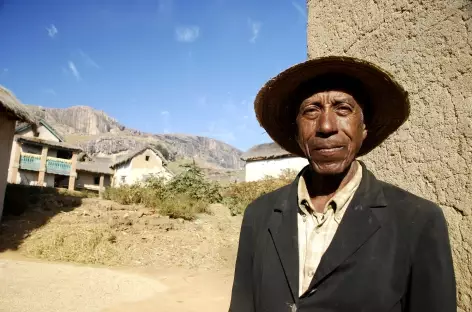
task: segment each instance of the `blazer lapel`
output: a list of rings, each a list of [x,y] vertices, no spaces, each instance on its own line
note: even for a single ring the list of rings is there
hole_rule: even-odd
[[[380,227],[380,223],[370,208],[376,208],[385,207],[386,205],[381,186],[372,174],[366,168],[362,162],[363,177],[360,185],[347,209],[343,218],[330,245],[323,256],[313,279],[310,285],[310,289],[316,286],[326,278],[351,255],[359,249]]]
[[[273,241],[280,261],[284,271],[285,276],[290,288],[294,302],[298,302],[299,274],[298,235],[297,215],[298,211],[297,196],[298,177],[289,187],[287,192],[283,194],[277,201],[269,223],[269,231]]]

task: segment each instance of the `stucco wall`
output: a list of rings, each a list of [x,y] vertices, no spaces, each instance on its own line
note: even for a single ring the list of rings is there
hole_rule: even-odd
[[[15,127],[15,121],[7,118],[5,114],[0,113],[0,220],[2,215],[6,185],[7,185],[7,179],[11,150]]]
[[[308,58],[331,54],[357,56],[377,63],[392,73],[409,91],[412,106],[410,119],[398,133],[364,159],[378,177],[407,189],[416,194],[434,201],[442,206],[448,221],[453,250],[458,287],[459,311],[472,311],[472,215],[472,17],[472,2],[468,0],[432,0],[428,1],[412,0],[400,0],[359,1],[354,4],[351,0],[330,1],[326,0],[310,0],[308,4]]]
[[[19,173],[16,182],[17,184],[28,185],[37,185],[39,173],[38,171],[23,170],[21,169],[17,172]],[[44,181],[45,185],[42,186],[53,187],[54,187],[54,176],[55,175],[46,173],[45,176]]]
[[[128,184],[130,180],[129,175],[130,175],[131,167],[130,162],[128,162],[115,168],[115,176],[114,174],[115,179],[114,186],[117,186],[124,185]],[[124,176],[124,182],[122,179]]]
[[[38,138],[51,141],[58,142],[59,142],[59,139],[50,132],[47,128],[42,125],[41,125],[37,128],[38,134]],[[16,134],[21,136],[30,137],[34,137],[34,133],[30,126],[29,128],[26,129]]]
[[[78,171],[78,177],[76,180],[76,187],[79,188],[90,188],[97,189],[98,191],[99,184],[95,184],[94,178],[96,177],[100,178],[100,174],[81,171]],[[105,175],[104,180],[104,187],[108,187],[111,183],[111,179],[109,175]]]
[[[285,158],[265,160],[252,161],[248,161],[245,166],[245,181],[248,182],[260,180],[267,176],[272,176],[276,177],[285,169],[292,169],[298,172],[309,163],[305,158],[297,157],[291,157],[289,158]]]
[[[130,185],[144,180],[146,176],[150,175],[161,176],[165,178],[170,178],[169,172],[164,168],[162,159],[156,154],[152,150],[148,149],[134,157],[132,160],[127,163],[117,167],[115,173],[115,186],[126,184]],[[122,182],[122,177],[125,177],[125,183]],[[145,157],[149,157],[148,161]]]

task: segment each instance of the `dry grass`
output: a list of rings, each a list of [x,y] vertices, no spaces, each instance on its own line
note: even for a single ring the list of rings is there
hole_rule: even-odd
[[[58,213],[45,224],[26,235],[19,247],[19,252],[25,256],[56,261],[63,261],[89,264],[137,266],[179,267],[206,270],[216,270],[232,268],[234,263],[241,217],[231,217],[229,211],[221,205],[212,205],[208,214],[199,214],[194,221],[185,221],[181,219],[173,219],[157,214],[150,210],[138,205],[121,205],[111,201],[96,199],[84,199],[81,206],[72,211]],[[29,218],[36,218],[39,212],[27,212],[19,219],[7,220],[2,226],[2,239],[7,239],[14,226],[22,223]]]
[[[113,242],[116,238],[116,234],[112,232],[110,227],[106,224],[81,224],[77,226],[66,224],[51,224],[48,226],[35,230],[23,244],[23,252],[28,255],[33,257],[56,261],[62,261],[92,264],[112,264],[116,265],[121,263],[121,252]]]

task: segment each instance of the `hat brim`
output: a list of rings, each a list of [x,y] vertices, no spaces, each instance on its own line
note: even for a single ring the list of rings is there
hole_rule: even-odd
[[[301,103],[294,103],[289,100],[297,97],[295,93],[300,84],[325,74],[340,74],[349,76],[358,80],[362,83],[369,98],[369,119],[366,123],[367,135],[357,155],[362,156],[368,153],[378,146],[394,132],[407,120],[410,110],[408,94],[399,83],[395,81],[391,75],[376,65],[361,59],[342,56],[329,56],[314,59],[292,66],[267,82],[257,94],[254,104],[256,116],[260,124],[274,141],[284,149],[293,154],[304,157],[304,153],[298,144],[293,126],[295,122],[293,115],[287,113],[290,108]]]

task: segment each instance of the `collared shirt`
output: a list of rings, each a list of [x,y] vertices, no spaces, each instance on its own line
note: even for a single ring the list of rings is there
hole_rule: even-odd
[[[299,206],[298,221],[299,261],[299,296],[301,296],[308,288],[314,276],[323,255],[330,244],[348,206],[362,179],[362,169],[359,163],[355,160],[356,171],[352,179],[329,200],[326,204],[323,213],[316,212],[312,204],[311,199],[306,184],[305,178],[301,175],[298,185],[298,202]]]

